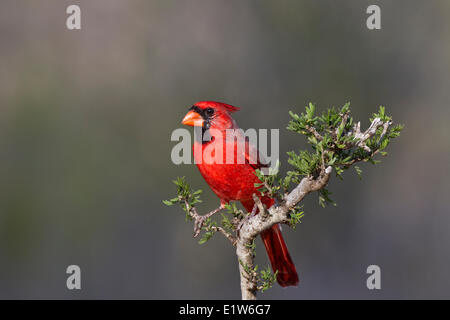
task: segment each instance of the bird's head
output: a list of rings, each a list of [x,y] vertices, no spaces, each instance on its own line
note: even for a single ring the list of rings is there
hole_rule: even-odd
[[[192,126],[200,126],[206,130],[211,128],[220,130],[225,129],[236,128],[236,123],[232,118],[230,114],[231,113],[239,110],[239,108],[223,103],[211,101],[202,101],[194,104],[189,110],[189,111],[183,119],[181,124]]]

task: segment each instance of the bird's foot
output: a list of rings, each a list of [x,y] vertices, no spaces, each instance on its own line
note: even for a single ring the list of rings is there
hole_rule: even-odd
[[[224,209],[226,207],[225,206],[222,202],[220,206],[221,207],[219,207],[204,215],[198,215],[195,217],[194,226],[194,233],[193,238],[197,237],[202,229],[205,222],[208,219],[216,213]]]

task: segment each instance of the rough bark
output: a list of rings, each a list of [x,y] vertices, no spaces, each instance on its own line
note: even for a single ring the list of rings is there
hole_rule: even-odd
[[[279,223],[289,223],[289,212],[309,193],[322,189],[328,182],[332,169],[331,167],[326,167],[316,179],[309,177],[303,178],[298,186],[287,195],[285,197],[283,202],[277,206],[275,205],[268,209],[264,207],[257,197],[255,197],[255,202],[258,206],[259,210],[259,214],[251,216],[244,221],[240,229],[236,244],[236,254],[238,258],[240,275],[241,293],[243,300],[252,300],[256,299],[257,285],[255,275],[249,275],[243,266],[249,267],[247,269],[253,270],[254,264],[253,252],[250,246],[258,235],[263,231]]]

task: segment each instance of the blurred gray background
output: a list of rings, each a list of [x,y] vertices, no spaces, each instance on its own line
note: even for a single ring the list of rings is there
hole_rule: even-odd
[[[242,128],[280,128],[282,170],[288,169],[285,152],[306,147],[303,138],[285,130],[289,110],[301,111],[310,100],[321,110],[351,101],[354,118],[365,120],[383,104],[396,122],[406,124],[403,134],[389,146],[390,155],[377,167],[363,163],[363,181],[349,170],[343,182],[333,178],[330,187],[338,207],[319,208],[316,193],[305,200],[303,223],[294,231],[284,227],[285,237],[300,275],[300,287],[283,289],[278,286],[259,296],[264,299],[357,298],[450,298],[450,222],[449,211],[450,115],[450,1],[200,1],[106,1],[30,1],[2,0],[0,10],[0,298],[57,298],[240,299],[238,270],[234,250],[220,235],[201,247],[192,236],[192,226],[178,207],[165,207],[160,200],[172,197],[176,189],[170,180],[185,175],[194,188],[205,189],[201,210],[206,212],[219,204],[193,165],[172,165],[170,136],[192,104],[199,100],[220,100],[243,108],[234,116]],[[382,267],[382,290],[374,292],[366,289],[366,267],[372,263]],[[77,263],[82,269],[82,291],[66,290],[66,266]],[[374,32],[366,29],[366,7],[371,4],[381,5],[382,29]],[[67,5],[79,4],[82,12],[82,30],[66,30]],[[261,266],[268,264],[260,240],[256,258]]]

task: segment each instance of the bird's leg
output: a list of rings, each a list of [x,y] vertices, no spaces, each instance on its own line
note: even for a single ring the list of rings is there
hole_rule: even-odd
[[[225,202],[221,201],[221,205],[219,207],[204,215],[200,215],[195,212],[194,216],[194,233],[193,237],[197,237],[199,234],[202,228],[205,221],[210,217],[216,213],[219,212],[225,208]]]

